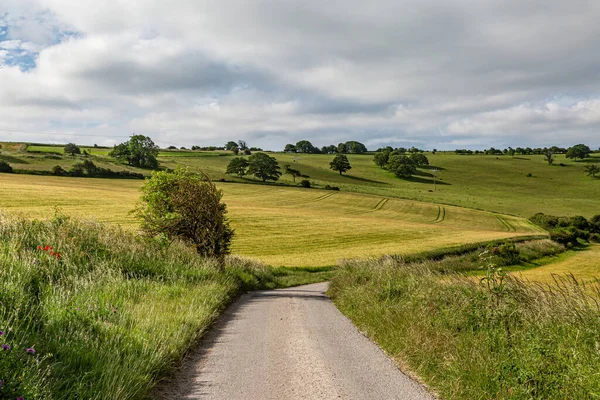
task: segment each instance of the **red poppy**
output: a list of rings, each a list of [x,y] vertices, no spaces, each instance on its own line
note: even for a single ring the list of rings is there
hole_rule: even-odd
[[[42,246],[40,245],[38,245],[38,250],[42,250]]]

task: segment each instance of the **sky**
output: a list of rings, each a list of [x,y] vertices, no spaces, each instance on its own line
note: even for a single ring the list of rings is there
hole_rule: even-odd
[[[162,146],[221,145],[230,140],[245,140],[252,146],[279,151],[287,144],[306,139],[318,147],[357,139],[371,149],[386,146],[446,149],[587,144],[594,148],[600,147],[600,4],[595,0],[504,0],[500,1],[462,0],[237,0],[1,0],[0,5],[0,140],[113,145],[133,134],[145,134]]]

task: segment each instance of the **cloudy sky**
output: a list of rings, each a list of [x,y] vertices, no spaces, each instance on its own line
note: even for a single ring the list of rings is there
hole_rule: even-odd
[[[518,146],[571,145],[582,141],[597,149],[600,139],[600,1],[554,0],[369,0],[211,0],[1,0],[0,9],[0,139],[111,145],[134,133],[147,134],[162,146],[221,145],[228,140],[245,139],[250,145],[277,149],[305,138],[320,146],[350,140],[360,140],[372,149],[385,145],[444,149]]]

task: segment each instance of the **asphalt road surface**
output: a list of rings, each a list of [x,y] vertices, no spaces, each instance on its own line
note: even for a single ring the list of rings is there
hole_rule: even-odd
[[[183,369],[171,380],[160,385],[152,396],[157,399],[217,399],[221,400],[304,399],[358,399],[362,400],[393,399],[432,399],[423,386],[405,376],[376,345],[359,333],[355,327],[333,304],[325,295],[327,283],[321,283],[286,289],[254,292],[243,296],[229,309],[196,350],[185,360]]]

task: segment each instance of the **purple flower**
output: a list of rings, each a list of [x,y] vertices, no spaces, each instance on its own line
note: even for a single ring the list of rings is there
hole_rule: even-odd
[[[0,379],[0,387],[2,387],[3,383],[2,379],[1,381]]]
[[[11,350],[11,347],[9,345],[5,344],[4,344],[1,346],[3,350]]]
[[[21,396],[16,399],[17,400],[24,400],[24,397]]]
[[[34,348],[27,348],[26,351],[26,353],[31,354],[35,354],[36,352]]]
[[[5,332],[4,331],[0,331],[0,336],[6,335],[5,334]]]

